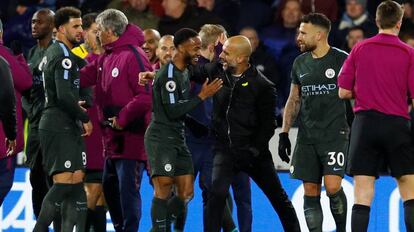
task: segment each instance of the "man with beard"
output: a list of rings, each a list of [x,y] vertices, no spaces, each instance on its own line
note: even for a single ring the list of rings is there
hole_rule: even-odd
[[[154,69],[159,69],[159,63],[158,58],[156,55],[156,49],[157,49],[160,38],[160,36],[159,32],[154,29],[147,29],[143,31],[144,37],[144,44],[142,45],[142,49],[143,49],[145,53],[153,68]]]
[[[48,190],[48,176],[45,172],[42,165],[42,157],[39,136],[39,123],[43,110],[45,102],[45,95],[43,85],[42,71],[38,70],[47,49],[52,43],[52,35],[54,24],[54,12],[48,9],[40,9],[32,17],[32,37],[37,40],[37,44],[28,52],[28,61],[29,67],[32,73],[33,81],[31,89],[25,93],[22,99],[23,105],[28,117],[29,127],[26,148],[26,153],[27,159],[26,163],[30,169],[30,182],[32,186],[32,204],[34,213],[37,219],[39,216],[42,202]]]
[[[191,155],[185,143],[184,125],[184,121],[186,114],[207,98],[212,96],[221,88],[222,80],[216,79],[210,83],[206,80],[199,94],[194,97],[190,97],[189,93],[190,87],[188,65],[195,65],[200,54],[201,40],[196,31],[187,28],[183,28],[174,34],[174,44],[176,48],[176,52],[171,62],[165,65],[157,72],[153,87],[153,117],[145,135],[145,146],[150,164],[151,168],[151,178],[154,185],[154,196],[151,209],[152,227],[152,232],[165,231],[170,231],[171,222],[184,213],[186,206],[193,196],[193,190],[194,174]],[[175,186],[176,194],[170,198],[173,185]]]
[[[290,94],[286,104],[284,113],[282,131],[279,135],[279,155],[283,161],[288,162],[291,149],[288,133],[296,118],[298,118],[299,130],[296,144],[290,169],[291,177],[302,180],[304,187],[304,211],[308,229],[312,231],[322,231],[323,215],[320,200],[322,178],[328,196],[330,200],[330,208],[336,224],[336,231],[346,231],[347,200],[341,185],[346,166],[349,131],[346,114],[346,102],[338,97],[337,77],[344,62],[347,57],[347,53],[329,45],[327,40],[331,25],[330,21],[324,14],[312,13],[302,18],[297,39],[300,49],[304,53],[295,59],[291,73],[292,81]]]
[[[45,106],[39,124],[39,134],[43,157],[43,165],[49,176],[53,177],[53,185],[49,190],[43,201],[41,211],[33,231],[46,231],[53,218],[56,211],[60,210],[62,221],[62,231],[72,231],[75,224],[78,231],[84,231],[87,211],[86,195],[84,189],[83,182],[86,157],[82,136],[89,136],[92,131],[92,125],[85,110],[77,104],[80,100],[79,79],[79,69],[84,65],[84,61],[73,54],[71,50],[75,44],[80,42],[82,35],[82,26],[81,13],[78,9],[71,7],[64,7],[57,11],[54,18],[55,27],[57,31],[56,37],[57,41],[48,48],[39,67],[44,78],[45,98]]]
[[[163,67],[165,65],[170,62],[171,62],[172,58],[173,57],[176,50],[175,46],[174,45],[174,36],[170,35],[164,35],[159,41],[158,46],[156,50],[156,56],[158,57],[159,63],[159,68]]]
[[[94,102],[92,107],[88,108],[88,113],[94,129],[91,135],[85,138],[84,142],[86,146],[87,162],[84,182],[88,205],[88,213],[86,226],[86,231],[89,231],[92,226],[95,231],[106,231],[106,210],[104,204],[105,204],[102,186],[102,182],[103,168],[104,164],[102,130],[99,123],[98,114],[98,110],[96,98],[96,93],[94,93]],[[103,49],[97,38],[97,23],[95,22],[97,15],[96,13],[89,13],[82,16],[83,37],[84,43],[71,50],[74,54],[88,62],[91,63],[103,53]]]

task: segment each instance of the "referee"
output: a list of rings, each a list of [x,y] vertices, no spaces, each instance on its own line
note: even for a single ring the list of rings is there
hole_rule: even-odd
[[[376,21],[379,28],[379,34],[356,45],[345,62],[339,77],[339,96],[344,99],[355,98],[355,119],[352,125],[348,168],[347,172],[354,177],[354,187],[355,203],[352,210],[351,226],[353,232],[368,231],[370,207],[374,193],[374,183],[379,173],[379,169],[384,163],[388,166],[392,175],[397,181],[401,197],[404,203],[405,222],[407,231],[414,231],[414,146],[412,142],[407,102],[407,95],[412,99],[414,92],[414,50],[399,39],[398,35],[401,27],[404,10],[401,5],[393,1],[384,1],[378,7],[376,13]]]

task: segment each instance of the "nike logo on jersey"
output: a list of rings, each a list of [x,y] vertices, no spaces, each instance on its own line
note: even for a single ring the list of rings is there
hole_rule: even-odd
[[[342,168],[338,168],[334,167],[333,170],[334,171],[338,171],[342,170]]]
[[[156,223],[161,223],[166,221],[166,219],[161,220],[157,219],[156,218]]]
[[[301,74],[300,73],[299,78],[303,78],[305,76],[309,74],[310,73],[303,73],[305,74]]]

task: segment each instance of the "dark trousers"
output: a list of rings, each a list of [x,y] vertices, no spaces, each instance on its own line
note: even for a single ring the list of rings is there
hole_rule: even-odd
[[[116,159],[106,159],[104,167],[103,178],[103,189],[106,200],[113,224],[116,231],[134,232],[138,231],[140,218],[141,218],[141,199],[140,190],[143,171],[145,168],[145,162],[136,160]]]
[[[50,180],[43,168],[42,161],[42,154],[38,154],[35,163],[30,171],[30,181],[32,188],[32,204],[34,213],[36,218],[39,216],[43,200],[53,182],[54,181]]]
[[[237,211],[237,216],[239,228],[240,232],[252,232],[252,217],[251,194],[250,177],[244,172],[238,172],[234,177],[233,181],[231,185],[233,192],[233,196],[236,203]]]
[[[16,161],[16,155],[13,155],[13,156],[0,159],[0,206],[1,206],[6,196],[11,189],[13,184],[14,176]]]
[[[199,143],[188,140],[187,144],[192,156],[195,178],[199,173],[199,186],[202,191],[203,207],[203,220],[205,226],[207,219],[207,202],[212,183],[213,155],[213,142],[209,142]],[[239,232],[250,232],[252,223],[251,195],[250,182],[249,176],[245,173],[241,172],[235,176],[232,185],[233,193],[237,208],[237,213],[239,228]]]
[[[280,219],[285,231],[300,231],[299,223],[293,206],[282,186],[276,172],[270,151],[266,151],[254,158],[248,151],[235,151],[225,146],[216,146],[213,164],[213,171],[211,195],[207,204],[207,208],[208,232],[219,232],[223,210],[227,193],[235,175],[241,171],[245,172],[253,179],[269,200]]]

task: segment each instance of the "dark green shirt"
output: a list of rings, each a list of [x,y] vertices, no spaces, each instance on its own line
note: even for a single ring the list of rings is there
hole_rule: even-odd
[[[48,48],[43,48],[36,45],[29,51],[28,58],[28,64],[30,69],[32,73],[33,81],[32,87],[27,95],[23,96],[23,106],[26,111],[30,126],[33,128],[38,128],[39,123],[44,106],[45,102],[45,94],[44,90],[43,83],[42,71],[40,71],[39,67],[47,49]],[[49,47],[53,42],[51,41]]]
[[[345,101],[338,98],[338,91],[337,78],[343,64],[348,54],[341,50],[332,47],[324,57],[314,59],[309,51],[297,57],[294,62],[291,73],[292,83],[300,86],[300,94],[301,100],[298,118],[299,128],[297,140],[300,143],[305,143],[309,144],[318,143],[325,143],[337,139],[338,136],[346,138],[349,132],[349,127],[346,120],[346,110]]]
[[[190,88],[191,88],[188,69],[181,71],[171,63],[163,66],[157,73],[153,85],[153,114],[151,126],[165,126],[175,131],[180,133],[180,135],[184,136],[184,122],[186,114],[197,106],[197,105],[203,101],[198,97],[190,97]]]
[[[42,63],[40,67],[43,77],[46,96],[46,101],[44,111],[40,121],[39,129],[42,129],[54,131],[79,130],[79,121],[86,123],[89,119],[87,113],[82,110],[78,103],[80,99],[79,70],[86,62],[74,55],[68,47],[61,42],[57,41],[48,48],[45,55],[42,59]]]

